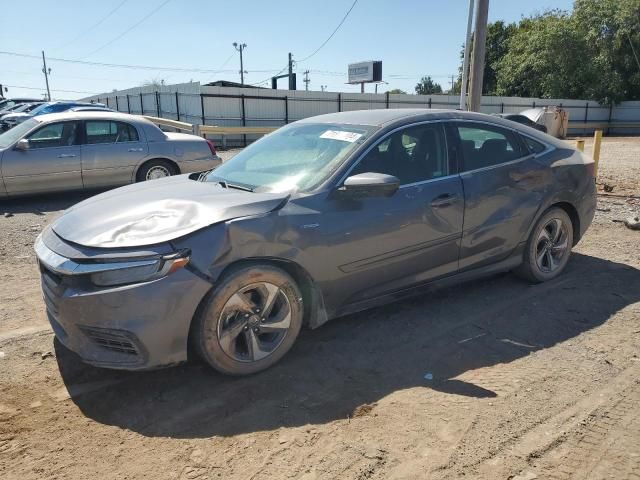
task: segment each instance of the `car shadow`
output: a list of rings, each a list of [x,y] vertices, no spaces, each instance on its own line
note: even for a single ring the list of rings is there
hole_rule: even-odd
[[[328,422],[358,414],[362,406],[370,405],[399,390],[419,388],[421,395],[445,395],[444,402],[501,395],[483,381],[484,367],[508,363],[575,337],[604,323],[618,311],[640,300],[640,271],[626,265],[586,255],[574,254],[564,275],[544,284],[528,285],[508,273],[433,292],[411,299],[334,320],[314,331],[304,331],[291,352],[277,365],[262,373],[242,378],[224,377],[197,361],[173,368],[149,372],[123,372],[100,369],[82,364],[76,355],[56,343],[59,369],[74,402],[86,416],[99,422],[132,430],[144,435],[189,438],[221,436]]]
[[[17,214],[26,213],[38,215],[44,215],[45,212],[53,211],[64,210],[86,199],[105,191],[107,189],[96,189],[94,190],[52,193],[4,199],[0,199],[0,214],[3,213]]]

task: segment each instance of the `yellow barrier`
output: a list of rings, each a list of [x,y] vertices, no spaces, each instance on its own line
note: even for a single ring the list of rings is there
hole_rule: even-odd
[[[640,122],[570,122],[567,129],[582,129],[586,128],[588,129],[592,128],[597,129],[622,128],[640,128]]]
[[[226,135],[264,135],[272,132],[280,127],[232,127],[194,124],[150,116],[142,115],[154,124],[187,131],[199,136],[203,136],[207,134],[214,135],[218,135],[222,136],[223,146],[226,147]]]
[[[582,152],[584,152],[585,140],[581,139],[577,140],[576,141],[576,149]]]
[[[597,178],[598,168],[599,163],[600,153],[602,134],[602,130],[596,130],[594,133],[594,140],[592,152],[592,156],[594,160],[594,177]]]
[[[194,125],[184,122],[150,116],[143,115],[143,117],[147,119],[153,123],[157,125],[161,125],[182,130],[186,130],[192,132],[194,131]]]
[[[202,134],[233,135],[252,134],[268,134],[280,127],[227,127],[204,125],[199,125],[199,132]]]

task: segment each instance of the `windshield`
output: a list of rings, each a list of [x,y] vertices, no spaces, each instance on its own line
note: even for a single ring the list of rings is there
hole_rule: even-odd
[[[20,112],[29,111],[34,108],[33,107],[32,104],[22,104],[12,107],[12,112],[16,113]]]
[[[21,123],[0,135],[0,148],[5,148],[13,144],[23,137],[24,135],[40,123],[34,119],[30,119]]]
[[[61,112],[69,109],[74,105],[66,104],[59,104],[53,103],[55,104],[43,104],[31,111],[31,114],[34,116],[45,114]]]
[[[330,176],[342,163],[344,159],[368,138],[376,128],[368,126],[327,124],[309,124],[305,123],[286,126],[260,139],[214,170],[206,176],[206,181],[215,182],[223,181],[230,185],[236,185],[254,190],[276,192],[282,192],[297,189],[303,190],[313,188]]]

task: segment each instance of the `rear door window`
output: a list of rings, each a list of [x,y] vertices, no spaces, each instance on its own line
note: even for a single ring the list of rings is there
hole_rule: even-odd
[[[139,139],[137,131],[134,127],[129,124],[123,122],[107,121],[86,121],[86,144],[102,144],[131,142]]]
[[[455,125],[462,148],[462,171],[468,171],[502,164],[519,158],[526,155],[516,137],[508,130],[490,125],[469,123]]]
[[[538,154],[542,152],[546,149],[545,145],[537,141],[525,136],[522,136],[523,139],[528,148],[531,153]]]

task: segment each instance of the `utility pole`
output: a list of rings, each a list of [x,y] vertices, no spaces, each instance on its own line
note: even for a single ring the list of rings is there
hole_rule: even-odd
[[[473,58],[471,71],[470,106],[469,110],[478,112],[480,108],[482,92],[486,45],[487,25],[489,0],[477,0],[477,7],[475,13],[475,30],[473,54]]]
[[[459,108],[462,110],[466,110],[466,100],[468,77],[471,42],[473,16],[474,8],[474,0],[469,0],[469,4],[467,24],[466,37],[464,55],[461,87]]]
[[[295,87],[293,73],[293,56],[291,52],[289,52],[288,57],[288,78],[289,82],[287,83],[289,84],[288,89],[291,90],[295,90],[296,88]]]
[[[451,75],[451,83],[450,94],[453,93],[454,86],[455,80],[454,81],[455,76],[453,75]]]
[[[305,70],[304,73],[304,80],[303,80],[305,84],[305,91],[308,91],[308,86],[310,82],[309,75],[310,71],[309,70]]]
[[[239,50],[240,56],[240,67],[241,85],[244,85],[244,73],[246,73],[243,66],[243,51],[247,46],[247,44],[245,43],[240,44],[236,42],[233,42],[233,45],[238,52]]]
[[[47,93],[47,97],[48,101],[51,101],[51,97],[49,83],[48,77],[51,72],[51,68],[47,69],[45,54],[43,50],[42,53],[43,65],[42,72],[44,73],[46,85]]]

